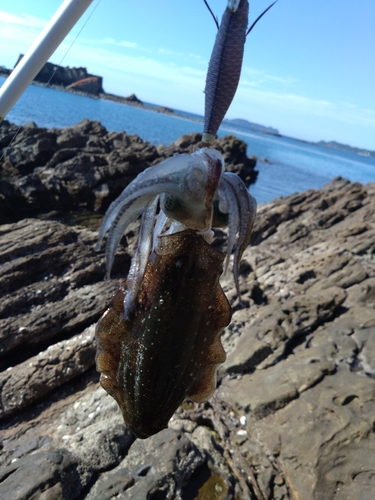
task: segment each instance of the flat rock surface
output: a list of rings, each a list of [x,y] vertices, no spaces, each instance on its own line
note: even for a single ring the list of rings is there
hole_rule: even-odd
[[[116,258],[111,280],[104,282],[105,266],[104,252],[94,252],[99,220],[92,205],[64,207],[56,192],[68,181],[48,163],[61,149],[48,146],[42,169],[25,163],[36,143],[30,142],[30,151],[24,139],[20,147],[15,143],[7,150],[8,166],[3,165],[2,207],[17,207],[17,200],[24,199],[12,216],[4,208],[0,228],[0,416],[1,428],[0,499],[52,499],[234,499],[373,500],[375,488],[375,183],[364,186],[337,178],[322,189],[284,197],[260,207],[251,244],[245,251],[241,265],[240,284],[244,306],[239,303],[230,274],[221,282],[234,310],[232,321],[221,337],[228,356],[219,371],[219,388],[206,404],[183,403],[171,420],[168,428],[145,441],[137,439],[125,426],[116,402],[98,385],[99,374],[95,371],[94,327],[128,270],[138,226],[132,225]],[[161,156],[162,149],[134,140],[139,147],[127,161],[133,176]],[[70,129],[43,132],[55,145],[77,140],[76,148],[86,151],[86,126],[99,141],[101,124],[81,124],[84,146]],[[47,191],[43,199],[34,193],[25,178],[36,175]],[[77,197],[85,189],[92,194],[96,187],[82,171],[82,183],[77,185]],[[52,196],[56,201],[61,219],[48,214],[47,206]],[[117,193],[94,197],[104,207]],[[117,147],[115,136],[111,155],[120,154],[122,146]],[[219,232],[214,244],[220,246],[226,234]],[[26,191],[31,213],[24,213]],[[186,139],[181,138],[181,147],[187,148]],[[98,166],[94,150],[92,164]],[[105,147],[93,142],[90,148]],[[37,209],[32,200],[39,198]]]

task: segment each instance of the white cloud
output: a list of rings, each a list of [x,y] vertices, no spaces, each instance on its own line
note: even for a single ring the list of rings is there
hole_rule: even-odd
[[[206,63],[205,59],[204,61],[201,55],[192,53],[188,53],[188,55],[189,57],[198,61]],[[207,63],[208,65],[208,60]]]
[[[375,114],[373,110],[361,108],[352,103],[346,102],[333,102],[309,97],[292,93],[274,92],[263,90],[246,88],[241,82],[238,89],[234,105],[241,110],[245,106],[249,107],[251,103],[256,103],[257,107],[262,106],[266,109],[285,113],[291,115],[299,116],[308,119],[308,117],[317,117],[331,119],[352,125],[359,125],[369,127],[375,127]]]
[[[122,41],[120,42],[120,46],[130,48],[135,48],[137,47],[137,43],[134,42]]]
[[[267,72],[257,70],[253,68],[244,66],[241,73],[241,86],[255,87],[262,88],[265,84],[274,83],[287,87],[294,87],[298,81],[293,77],[282,77],[266,73]]]
[[[106,38],[102,40],[102,43],[116,46],[120,47],[133,48],[139,48],[138,44],[136,42],[132,42],[124,40],[120,41],[116,41],[115,39],[111,38]]]
[[[52,62],[63,65],[76,66],[85,65],[90,73],[104,75],[104,86],[109,91],[122,86],[122,82],[131,80],[136,88],[132,88],[129,92],[138,92],[138,88],[148,89],[147,93],[151,96],[156,82],[160,85],[161,98],[165,103],[167,94],[176,95],[177,89],[185,91],[190,102],[195,91],[201,94],[205,79],[205,72],[186,65],[182,67],[178,65],[178,60],[189,60],[180,53],[156,48],[147,49],[130,40],[116,40],[110,37],[100,40],[88,40],[81,36],[75,41],[71,33],[62,43],[50,58]],[[25,15],[12,15],[0,10],[0,46],[6,48],[8,52],[12,54],[6,61],[8,67],[13,66],[19,53],[25,53],[45,25],[46,21]],[[172,63],[170,59],[160,59],[160,53],[178,56],[177,62]],[[125,49],[134,49],[138,52],[130,52]],[[111,74],[111,79],[105,76]],[[158,101],[158,95],[153,100]]]
[[[200,55],[192,53],[186,53],[179,51],[174,51],[169,49],[159,48],[158,47],[157,53],[162,55],[176,57],[180,58],[181,60],[189,58],[194,60],[196,62],[202,62],[206,63]]]
[[[7,27],[18,27],[20,26],[34,28],[42,28],[46,25],[47,21],[42,19],[31,16],[27,14],[21,15],[14,15],[0,10],[0,25],[3,24]]]
[[[177,52],[169,50],[170,49],[159,48],[158,51],[159,54],[171,56],[171,55],[180,57],[184,55],[183,54],[182,52]]]
[[[27,14],[14,15],[0,10],[0,43],[1,63],[8,67],[13,67],[20,53],[25,53],[45,26],[47,22],[46,20],[27,15]]]
[[[150,48],[142,46],[135,42],[125,40],[119,41],[109,37],[101,40],[101,44],[109,45],[119,47],[132,48],[144,53],[149,54],[150,57],[155,56],[164,56],[176,58],[183,60],[188,58],[193,59],[195,63],[200,62],[205,62],[200,55],[192,53],[186,53],[179,51],[175,51],[161,47],[157,48],[154,47]],[[80,43],[84,43],[86,45],[98,45],[98,40],[82,40],[81,38]]]

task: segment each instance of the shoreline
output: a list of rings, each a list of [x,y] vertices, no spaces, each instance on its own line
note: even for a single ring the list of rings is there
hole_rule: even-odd
[[[47,84],[36,81],[32,81],[31,85],[35,85],[69,93],[84,97],[96,99],[101,99],[140,108],[149,111],[167,115],[196,123],[203,123],[205,118],[192,117],[184,115],[173,109],[165,106],[154,104],[152,105],[144,103],[133,94],[129,97],[125,97],[103,92],[97,96],[93,94],[73,88],[68,88],[61,85]],[[243,130],[231,124],[224,119],[221,126],[223,128],[234,133],[258,133],[267,136],[291,139],[302,143],[320,147],[330,150],[334,150],[352,153],[358,156],[369,158],[375,158],[375,151],[339,143],[333,140],[327,141],[322,140],[315,142],[310,141],[264,130],[250,127],[241,126]],[[12,71],[6,68],[0,68],[0,77],[8,77]]]
[[[133,94],[134,98],[125,97],[103,92],[96,95],[83,91],[78,90],[74,88],[67,88],[62,85],[46,84],[38,81],[34,81],[29,85],[34,85],[51,89],[94,99],[101,99],[140,108],[145,110],[168,115],[194,122],[203,123],[203,116],[202,119],[184,116],[172,109],[165,106],[155,104],[151,106],[142,102]],[[7,78],[11,73],[11,71],[4,68],[0,68],[0,77]]]

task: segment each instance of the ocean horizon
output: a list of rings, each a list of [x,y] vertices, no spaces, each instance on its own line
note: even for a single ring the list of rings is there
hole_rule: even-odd
[[[243,127],[224,124],[219,130],[218,138],[229,134],[234,135],[247,144],[247,156],[257,156],[258,177],[255,184],[250,186],[250,191],[259,203],[265,203],[279,196],[284,196],[309,189],[318,189],[338,176],[365,184],[375,180],[375,158],[362,156],[350,152],[329,149],[315,144],[283,136],[275,136],[250,130]],[[20,126],[32,120],[39,126],[47,128],[62,128],[74,125],[86,118],[99,121],[110,131],[124,131],[129,134],[135,134],[156,146],[160,144],[168,145],[182,135],[195,132],[202,133],[203,127],[203,117],[176,109],[178,116],[171,115],[103,99],[93,98],[31,84],[5,119]],[[0,77],[0,86],[6,78]],[[153,107],[157,105],[144,103]]]

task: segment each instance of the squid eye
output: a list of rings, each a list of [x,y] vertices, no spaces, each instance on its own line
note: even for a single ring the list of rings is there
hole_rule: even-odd
[[[165,194],[163,198],[163,205],[164,211],[167,211],[171,213],[176,212],[174,211],[178,210],[180,204],[177,198],[169,196]]]
[[[228,213],[224,213],[221,209],[221,201],[219,204],[219,200],[213,200],[213,214],[212,227],[227,227],[229,224],[229,217]]]
[[[189,206],[181,200],[181,198],[168,195],[164,194],[161,198],[161,207],[164,213],[169,217],[182,223],[186,222],[186,220],[190,218]]]
[[[220,199],[218,205],[218,210],[225,214],[228,214],[229,210],[229,205],[227,200]]]
[[[184,178],[184,191],[189,193],[193,198],[200,198],[204,195],[204,190],[207,179],[207,174],[199,167],[193,167]]]

